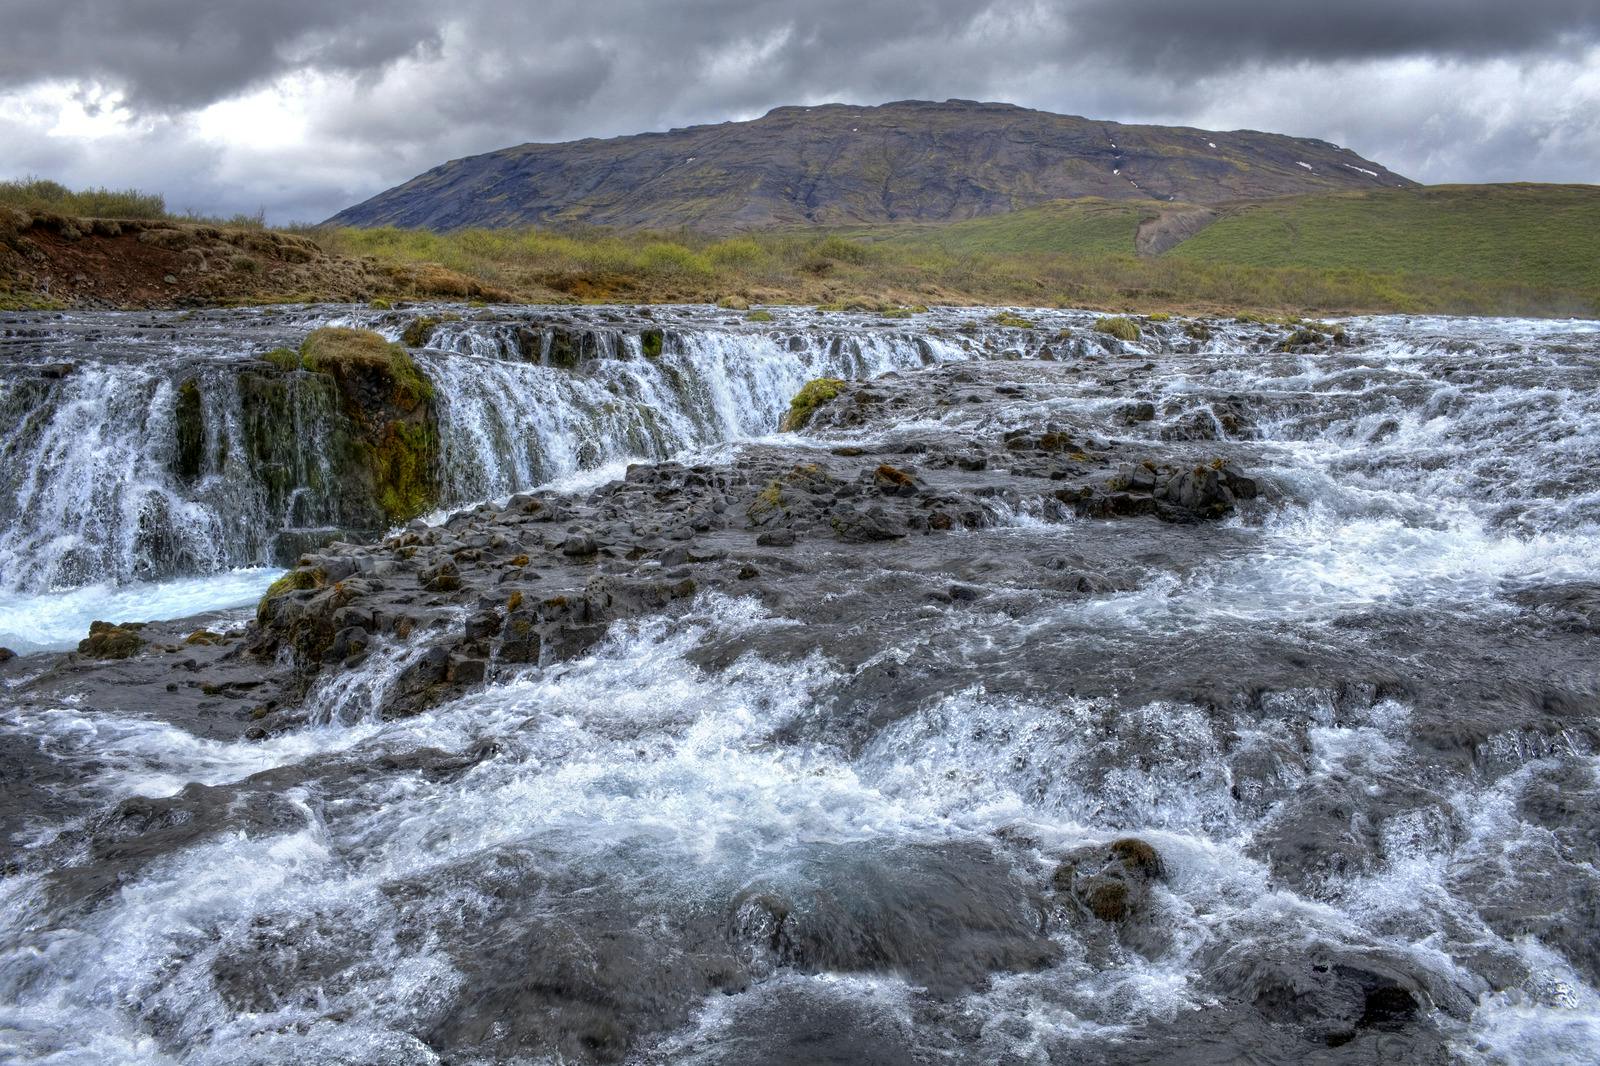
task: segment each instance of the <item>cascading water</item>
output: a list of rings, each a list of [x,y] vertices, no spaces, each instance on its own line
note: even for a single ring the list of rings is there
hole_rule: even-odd
[[[446,324],[417,357],[430,377],[440,384],[446,497],[453,504],[503,496],[584,470],[628,459],[660,459],[691,448],[773,432],[788,403],[806,381],[818,377],[864,378],[968,355],[958,344],[885,332],[783,334],[701,328],[674,332],[655,356],[643,355],[637,334],[603,334],[605,355],[570,370],[519,360],[507,331]]]
[[[1592,649],[1600,624],[1600,328],[1591,323],[1379,319],[1350,322],[1351,346],[1290,353],[1255,326],[1149,325],[1135,344],[1097,340],[1083,314],[1038,314],[1033,332],[986,328],[988,312],[940,311],[916,329],[803,315],[758,330],[686,309],[657,315],[662,349],[646,355],[638,328],[589,323],[605,353],[567,367],[510,321],[444,323],[415,358],[439,385],[448,493],[470,501],[565,477],[582,491],[487,508],[325,562],[332,578],[371,590],[339,617],[438,611],[329,664],[294,706],[251,716],[283,654],[250,673],[233,656],[186,668],[187,648],[115,665],[109,680],[50,678],[37,659],[0,667],[0,818],[12,845],[0,887],[0,1057],[19,1062],[635,1063],[932,1062],[1591,1063],[1600,1040],[1600,673]],[[1137,472],[1142,460],[1202,471],[1237,463],[1264,491],[1225,519],[1187,524],[1071,512],[1084,469]],[[664,593],[601,634],[561,659],[509,660],[512,630],[529,609]],[[825,374],[877,380],[820,412],[806,435],[769,432],[800,381]],[[503,671],[422,709],[391,702],[446,637],[432,687],[485,656]],[[596,464],[680,454],[719,440],[729,446],[608,486],[582,478]],[[893,527],[893,515],[959,512],[971,501],[999,525]],[[455,591],[401,565],[429,551],[461,567]],[[246,740],[221,732],[278,716],[291,724]],[[403,322],[347,311],[398,336]],[[803,506],[833,508],[808,531]]]
[[[28,649],[42,644],[24,631],[48,606],[38,595],[72,589],[101,590],[253,567],[258,575],[241,590],[252,600],[276,573],[269,569],[353,526],[331,458],[343,429],[339,397],[327,377],[261,362],[260,357],[323,324],[371,326],[398,338],[404,326],[385,313],[307,308],[286,311],[175,316],[76,315],[9,332],[0,380],[0,605],[23,620],[0,628],[0,639]],[[688,312],[657,351],[647,357],[639,339],[649,320],[621,327],[600,316],[551,325],[543,314],[488,313],[474,320],[446,319],[415,357],[436,387],[440,426],[439,505],[445,509],[513,493],[561,477],[630,459],[658,459],[691,448],[773,431],[792,395],[812,376],[866,377],[968,354],[964,345],[856,323],[809,324],[783,335]],[[548,364],[553,338],[573,336],[590,347],[571,365]],[[183,600],[192,609],[246,603],[236,595],[218,601]]]

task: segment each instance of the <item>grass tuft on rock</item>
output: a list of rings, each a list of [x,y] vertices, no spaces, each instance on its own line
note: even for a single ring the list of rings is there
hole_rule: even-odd
[[[846,387],[846,382],[840,379],[824,377],[812,380],[804,385],[792,400],[790,407],[780,426],[782,431],[796,431],[808,424],[817,407],[837,397]]]
[[[1097,319],[1092,328],[1097,332],[1112,336],[1126,342],[1133,342],[1138,340],[1140,335],[1138,325],[1129,318],[1118,316],[1113,317],[1109,316]]]
[[[333,374],[336,378],[354,369],[385,370],[395,385],[397,402],[410,405],[431,399],[434,391],[432,383],[423,375],[415,362],[402,346],[392,343],[374,331],[342,327],[322,327],[309,333],[299,349],[303,365],[313,372]]]

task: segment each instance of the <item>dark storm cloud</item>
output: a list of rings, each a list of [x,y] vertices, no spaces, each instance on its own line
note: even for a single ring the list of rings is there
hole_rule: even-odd
[[[202,106],[288,72],[375,73],[404,57],[438,50],[451,29],[467,47],[462,58],[480,57],[490,84],[535,79],[548,54],[581,45],[606,51],[598,77],[672,97],[731,45],[781,35],[782,42],[733,96],[768,102],[845,85],[888,93],[952,79],[981,82],[1001,68],[1116,56],[1130,63],[1145,78],[1161,78],[1176,60],[1189,74],[1248,60],[1275,62],[1410,55],[1478,57],[1520,54],[1600,39],[1600,5],[1593,0],[1365,0],[1290,2],[1263,0],[1063,0],[1033,3],[905,2],[754,0],[599,0],[528,3],[523,0],[473,0],[447,5],[428,0],[11,0],[0,47],[0,84],[15,86],[48,79],[89,79],[120,89],[135,107],[174,109]],[[967,58],[981,61],[975,72],[936,63]],[[980,57],[963,54],[974,42],[989,46]],[[511,103],[488,95],[479,106]]]
[[[1208,70],[1244,60],[1277,63],[1424,55],[1439,58],[1477,58],[1516,56],[1539,50],[1577,46],[1600,38],[1600,3],[1591,0],[1331,0],[1273,3],[1260,0],[1137,0],[1078,0],[1061,6],[1080,28],[1094,27],[1103,46],[1133,59],[1160,54],[1164,71],[1175,60],[1188,70]]]
[[[69,180],[129,184],[133,173],[182,205],[217,211],[266,209],[274,219],[321,217],[444,160],[526,141],[605,136],[758,115],[776,105],[970,97],[1119,120],[1268,129],[1335,140],[1421,180],[1596,180],[1600,172],[1600,4],[1593,0],[1319,0],[1034,0],[1030,2],[795,0],[253,0],[0,0],[0,105],[42,83],[78,85],[83,100],[98,104],[111,92],[131,122],[126,137],[63,146],[44,121],[12,114],[0,126],[13,148],[0,171],[46,172]],[[265,90],[303,132],[298,143],[262,144],[249,127],[219,134],[190,120],[208,105]]]
[[[0,28],[0,86],[14,87],[34,82],[66,79],[98,82],[125,92],[130,106],[168,110],[203,106],[287,72],[306,69],[356,73],[377,69],[402,56],[439,47],[437,14],[428,5],[362,0],[257,0],[9,0]]]

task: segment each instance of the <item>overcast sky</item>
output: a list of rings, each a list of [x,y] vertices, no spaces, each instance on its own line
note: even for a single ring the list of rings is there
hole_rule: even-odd
[[[135,186],[164,193],[170,208],[222,215],[264,209],[271,221],[318,220],[443,161],[516,143],[604,136],[754,116],[780,105],[970,97],[1113,120],[1267,130],[1328,139],[1422,181],[1600,181],[1600,0],[1067,0],[986,4],[948,0],[531,0],[0,0],[0,177],[47,176],[75,185]]]

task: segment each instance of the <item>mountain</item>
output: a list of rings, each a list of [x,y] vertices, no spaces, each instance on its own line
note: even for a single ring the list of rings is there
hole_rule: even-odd
[[[1114,200],[1174,200],[1198,204],[1417,184],[1349,150],[1324,141],[1251,131],[1213,132],[1189,128],[1122,124],[1032,110],[1008,104],[951,100],[940,103],[913,100],[868,107],[836,104],[777,108],[757,119],[612,138],[522,145],[446,163],[332,217],[331,225],[420,227],[442,230],[471,226],[590,224],[634,228],[690,228],[724,232],[788,225],[950,221],[1002,213],[1055,200],[1091,196]]]

